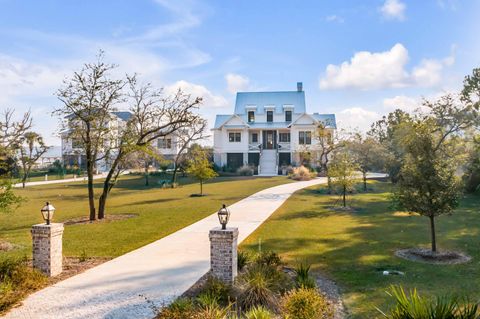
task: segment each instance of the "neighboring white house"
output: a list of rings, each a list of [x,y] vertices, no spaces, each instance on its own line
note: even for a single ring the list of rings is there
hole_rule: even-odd
[[[82,144],[69,136],[68,132],[61,133],[61,146],[63,163],[67,167],[71,167],[76,166],[80,168],[86,168],[86,159]],[[157,148],[159,153],[166,159],[172,160],[178,152],[180,147],[179,142],[179,138],[175,133],[158,139],[152,142],[153,146]],[[111,136],[119,136],[132,115],[130,112],[123,111],[121,112],[112,112],[111,120],[106,125],[111,129]],[[97,161],[97,168],[98,172],[105,172],[109,170],[108,159]],[[111,143],[111,146],[118,142],[118,138],[113,138],[105,143]]]
[[[299,81],[296,91],[266,92],[237,92],[234,114],[227,115],[217,115],[214,128],[214,158],[215,164],[221,167],[225,166],[231,169],[236,169],[244,165],[252,165],[257,167],[259,175],[277,175],[282,166],[300,164],[300,153],[313,151],[319,142],[315,139],[315,131],[320,124],[331,130],[336,129],[335,114],[306,114],[305,93]]]

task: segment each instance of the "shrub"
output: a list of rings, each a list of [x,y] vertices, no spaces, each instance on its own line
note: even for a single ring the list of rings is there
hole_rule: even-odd
[[[237,267],[239,271],[243,269],[250,261],[251,257],[249,253],[244,251],[238,251],[237,258]]]
[[[231,292],[231,287],[226,284],[215,277],[211,276],[209,276],[202,290],[202,294],[206,294],[217,299],[217,301],[221,303],[227,303]]]
[[[256,306],[254,307],[253,307],[248,311],[244,314],[245,319],[273,319],[274,315],[267,309],[261,306]]]
[[[467,302],[461,304],[456,296],[451,296],[439,297],[434,300],[427,299],[419,295],[415,289],[410,291],[409,297],[401,286],[391,286],[389,294],[396,302],[395,306],[386,314],[380,311],[385,318],[394,319],[415,318],[462,319],[476,319],[480,318],[479,304]]]
[[[7,310],[30,293],[44,286],[47,282],[47,278],[39,272],[26,265],[26,260],[17,258],[4,258],[0,260],[0,313],[1,313]]]
[[[285,317],[299,319],[323,319],[332,318],[333,313],[325,298],[315,289],[300,288],[291,291],[284,295],[281,301],[281,306],[282,312]]]
[[[276,253],[272,251],[263,251],[265,252],[261,252],[256,256],[255,261],[256,264],[270,266],[280,266],[282,263],[280,256]]]
[[[296,284],[298,288],[316,288],[316,283],[314,279],[310,275],[310,270],[311,266],[303,263],[301,263],[295,268],[295,272],[296,276],[295,278]]]
[[[316,174],[312,174],[309,169],[302,165],[302,166],[294,168],[292,174],[290,174],[290,178],[295,180],[302,181],[307,181],[311,179]]]
[[[177,299],[167,307],[163,308],[157,316],[156,319],[187,319],[194,318],[195,312],[195,306],[192,300],[188,298],[180,298]]]
[[[240,303],[243,308],[250,309],[255,306],[263,306],[274,309],[277,304],[277,296],[286,289],[288,289],[289,284],[287,276],[276,267],[262,264],[254,264],[247,268],[246,272],[239,277],[240,291]]]
[[[237,169],[237,174],[241,176],[253,176],[254,174],[254,168],[250,166],[246,165],[243,166]]]

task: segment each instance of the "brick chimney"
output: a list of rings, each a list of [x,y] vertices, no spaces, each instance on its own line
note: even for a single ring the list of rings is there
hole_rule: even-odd
[[[303,90],[303,83],[301,82],[297,82],[297,92],[302,92]]]

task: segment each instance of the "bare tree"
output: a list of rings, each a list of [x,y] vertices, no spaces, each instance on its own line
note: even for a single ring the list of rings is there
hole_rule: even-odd
[[[9,152],[14,153],[20,137],[24,135],[32,126],[31,112],[25,112],[21,120],[17,121],[14,120],[14,109],[7,109],[1,114],[2,119],[0,121],[0,146],[3,152]]]
[[[64,86],[57,91],[57,96],[63,105],[53,112],[62,119],[62,133],[66,134],[68,138],[77,140],[81,145],[86,157],[87,180],[90,216],[90,220],[96,220],[96,215],[94,196],[93,177],[97,161],[108,158],[109,154],[105,147],[112,139],[112,131],[108,124],[112,118],[112,113],[116,108],[117,104],[123,101],[122,90],[127,81],[111,79],[109,73],[117,66],[103,62],[103,52],[100,52],[97,61],[93,63],[86,63],[79,72],[75,72],[71,78],[64,81]]]
[[[22,178],[21,178],[23,189],[30,174],[32,168],[36,162],[49,148],[44,142],[42,137],[37,133],[29,131],[31,132],[27,132],[20,137],[17,147],[19,155],[19,160],[21,164],[22,168]]]
[[[141,86],[137,81],[136,77],[127,77],[129,92],[127,95],[132,115],[120,135],[118,146],[110,154],[112,159],[110,169],[105,179],[101,195],[99,199],[99,206],[98,219],[105,217],[105,209],[108,196],[118,177],[115,173],[119,164],[129,153],[148,149],[153,141],[159,138],[171,135],[182,130],[189,128],[193,123],[197,123],[201,118],[195,112],[202,100],[200,97],[192,99],[190,95],[185,94],[180,90],[172,96],[166,96],[163,91],[154,89],[150,83]]]
[[[174,167],[171,180],[172,187],[175,187],[176,182],[177,174],[180,164],[184,159],[186,155],[188,149],[191,144],[203,139],[206,138],[205,133],[207,126],[207,121],[203,119],[198,118],[195,122],[191,123],[190,127],[178,133],[178,142],[179,148],[174,158]]]

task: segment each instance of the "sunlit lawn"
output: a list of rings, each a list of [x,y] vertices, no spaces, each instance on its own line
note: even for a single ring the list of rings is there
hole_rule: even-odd
[[[138,214],[138,217],[123,220],[91,224],[65,225],[64,240],[64,256],[71,256],[106,256],[111,257],[118,256],[152,242],[205,217],[219,209],[222,203],[231,204],[260,190],[291,181],[284,177],[262,178],[240,177],[216,178],[204,186],[205,197],[190,197],[190,194],[199,192],[199,186],[187,178],[178,180],[184,185],[175,189],[161,189],[158,182],[163,177],[150,177],[150,187],[145,186],[142,176],[124,176],[112,191],[107,209],[107,214]],[[60,184],[30,187],[15,190],[19,194],[28,200],[12,213],[0,215],[0,238],[21,246],[21,248],[7,253],[8,254],[31,256],[30,228],[32,224],[43,222],[40,209],[46,201],[51,201],[56,208],[54,222],[61,222],[75,217],[88,216],[87,191],[85,181],[76,183]],[[101,185],[101,181],[96,181],[97,192]]]
[[[394,256],[395,249],[421,245],[429,246],[429,234],[428,221],[425,217],[394,215],[388,199],[390,183],[372,182],[375,192],[353,195],[352,200],[353,206],[358,207],[358,211],[348,213],[335,211],[330,208],[337,199],[333,196],[319,194],[316,187],[300,191],[291,198],[242,244],[245,249],[256,250],[260,241],[262,249],[270,249],[279,252],[292,264],[305,260],[312,264],[314,270],[320,270],[336,281],[342,289],[345,302],[355,318],[375,318],[379,314],[374,307],[385,309],[389,300],[385,292],[391,284],[401,284],[407,288],[417,287],[422,294],[442,294],[453,293],[466,294],[475,299],[480,299],[480,213],[479,209],[480,197],[468,196],[462,201],[462,205],[453,215],[439,217],[437,223],[439,248],[460,250],[472,256],[473,260],[469,263],[461,265],[436,265],[422,264],[403,260]],[[406,273],[405,277],[381,275],[383,269],[398,270]]]

